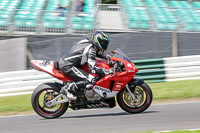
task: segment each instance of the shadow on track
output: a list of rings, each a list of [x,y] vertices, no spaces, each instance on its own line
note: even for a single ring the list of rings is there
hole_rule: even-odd
[[[136,114],[132,114],[125,112],[121,112],[117,113],[113,113],[101,114],[85,115],[73,116],[61,117],[56,119],[74,118],[84,118],[99,117],[113,116],[117,116],[130,115],[138,115]],[[160,111],[147,111],[139,114],[143,114],[150,113],[156,113]]]

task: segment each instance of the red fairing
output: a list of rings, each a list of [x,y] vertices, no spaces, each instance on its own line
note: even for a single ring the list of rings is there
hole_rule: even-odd
[[[115,72],[115,74],[113,75],[109,75],[105,76],[97,82],[96,83],[95,85],[106,89],[118,92],[123,89],[125,85],[129,83],[133,78],[138,70],[132,63],[117,57],[112,57],[111,60],[115,61],[119,61],[123,63],[125,67],[125,71],[119,72]],[[66,82],[71,80],[70,78],[64,75],[64,73],[60,72],[57,71],[54,66],[54,61],[36,60],[32,60],[32,64],[39,69],[49,74],[62,81]],[[106,61],[102,60],[96,60],[96,66],[106,69],[110,69],[110,67],[108,63]],[[96,75],[91,73],[89,70],[88,64],[86,64],[81,68],[84,70],[94,76],[98,76]],[[113,82],[113,84],[111,87],[111,82]]]
[[[66,76],[65,75],[63,72],[59,73],[54,67],[53,69],[54,75],[53,76],[58,79],[65,82],[69,81],[73,80],[72,79]]]
[[[31,62],[36,68],[45,72],[62,81],[66,82],[71,80],[69,77],[65,76],[62,72],[58,72],[55,68],[54,65],[54,61],[38,60],[32,60]]]
[[[133,70],[135,69],[135,66],[131,63],[122,59],[114,57],[112,57],[111,60],[117,61],[121,61],[125,65],[126,71],[120,72],[115,72],[115,74],[113,75],[108,75],[104,77],[100,80],[97,83],[96,81],[96,85],[97,85],[104,88],[111,89],[113,91],[119,91],[123,89],[126,84],[130,82],[130,80],[132,80],[135,75],[135,74],[137,70]],[[110,88],[111,81],[114,81],[114,84],[112,88]]]

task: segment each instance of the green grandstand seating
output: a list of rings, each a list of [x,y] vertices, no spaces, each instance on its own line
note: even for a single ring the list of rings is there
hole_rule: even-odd
[[[86,14],[82,16],[75,15],[72,19],[72,29],[77,30],[93,30],[94,28],[95,22],[95,18],[93,14],[95,9],[95,1],[93,0],[86,0],[84,1],[85,3],[83,10],[83,14]]]
[[[149,6],[163,7],[167,7],[168,6],[167,3],[163,0],[146,0],[146,4]]]
[[[149,27],[149,18],[145,10],[143,9],[135,9],[137,10],[132,10],[131,13],[128,14],[128,16],[130,23],[130,28],[137,29],[148,29]]]
[[[152,6],[153,7],[149,7],[150,13],[152,14],[153,18],[157,24],[157,29],[160,30],[175,30],[177,27],[177,22],[176,18],[173,14],[167,7],[167,3],[163,0],[146,0],[146,2],[148,6]]]
[[[145,0],[146,5],[149,6],[148,8],[152,17],[156,23],[157,29],[162,30],[175,30],[177,27],[177,20],[173,13],[169,10],[167,3],[163,0]],[[123,0],[121,1],[127,14],[130,25],[129,27],[133,29],[149,29],[150,27],[150,18],[146,11],[146,9],[145,7],[139,8],[136,6],[144,6],[142,2],[142,0]],[[135,4],[135,3],[139,3],[140,4]]]
[[[193,9],[191,4],[186,1],[169,1],[170,6],[177,8],[176,11],[177,16],[180,18],[184,26],[184,29],[187,31],[200,31],[199,27],[200,25],[199,21],[200,17],[199,13],[198,13]],[[193,6],[194,6],[198,7],[199,3],[200,2],[193,2]]]
[[[194,2],[192,3],[194,7],[195,8],[200,8],[200,2]]]
[[[142,0],[122,0],[122,2],[124,5],[137,6],[143,6]]]
[[[19,9],[21,9],[17,11],[14,20],[15,18],[15,26],[20,27],[37,27],[38,18],[40,13],[43,8],[45,1],[46,0],[24,0],[20,6]]]
[[[12,12],[13,12],[13,10],[17,8],[20,3],[20,0],[0,0],[0,26],[6,26],[8,25],[9,17],[10,17]]]
[[[91,30],[94,28],[94,23],[95,19],[94,21],[95,18],[91,16],[85,16],[81,17],[75,16],[77,17],[73,17],[72,23],[73,21],[72,28],[74,29],[78,29],[76,30],[80,29]]]
[[[0,20],[0,26],[7,26],[8,22],[8,20]]]
[[[129,28],[134,29],[149,29],[150,27],[149,21],[149,17],[146,11],[147,10],[143,8],[139,8],[137,9],[134,7],[139,6],[144,6],[142,2],[142,0],[123,0],[121,1],[124,6],[125,11],[126,11],[129,22]]]
[[[49,0],[47,5],[46,10],[43,16],[43,24],[45,28],[56,28],[61,29],[59,28],[64,28],[66,27],[67,15],[68,9],[66,8],[62,13],[57,11],[58,3],[59,2],[61,2],[61,6],[64,6],[69,5],[70,0]]]
[[[84,0],[85,4],[83,8],[83,11],[86,12],[90,12],[94,11],[95,4],[94,0],[85,0],[85,2]]]

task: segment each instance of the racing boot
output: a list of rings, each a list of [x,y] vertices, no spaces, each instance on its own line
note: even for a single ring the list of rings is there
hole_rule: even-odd
[[[67,83],[67,85],[63,86],[61,89],[61,93],[65,95],[71,100],[76,100],[77,98],[74,94],[76,88],[77,90],[77,87],[75,83],[76,82],[70,82],[72,83]]]

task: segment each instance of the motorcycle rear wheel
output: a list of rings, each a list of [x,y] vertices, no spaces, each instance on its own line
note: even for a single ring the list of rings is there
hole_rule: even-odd
[[[129,94],[126,88],[121,91],[117,96],[117,101],[120,107],[125,111],[133,114],[138,113],[140,113],[146,110],[151,104],[153,97],[152,92],[150,88],[146,83],[143,83],[138,85],[134,88],[129,88],[131,91],[135,96],[137,100],[135,103]]]
[[[55,97],[60,94],[60,88],[55,86],[53,83],[46,83],[37,87],[33,93],[31,98],[32,106],[35,112],[39,115],[45,118],[50,119],[57,118],[64,114],[67,110],[69,105],[69,102],[65,103],[58,104],[53,106],[49,106],[48,107],[47,102],[51,100]],[[62,100],[61,98],[60,100]]]

